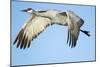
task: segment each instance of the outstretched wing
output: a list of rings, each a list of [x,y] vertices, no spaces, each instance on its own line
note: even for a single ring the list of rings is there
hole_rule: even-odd
[[[82,19],[72,12],[69,12],[68,15],[68,20],[67,18],[68,24],[68,33],[67,44],[69,41],[69,46],[71,46],[71,48],[75,47],[77,42],[80,30],[80,27],[83,25],[84,21]]]
[[[26,47],[29,48],[32,40],[38,36],[41,32],[43,32],[46,27],[50,24],[51,24],[51,20],[48,18],[37,16],[36,15],[33,19],[31,16],[31,20],[30,18],[27,23],[25,23],[17,36],[14,42],[14,45],[17,41],[17,49],[19,46],[22,50],[23,47],[25,50]]]
[[[67,42],[67,44],[69,39],[69,47],[70,45],[72,49],[74,46],[75,48],[76,44],[79,34],[80,30],[77,26],[76,24],[72,24],[74,25],[69,25],[74,27],[69,27],[68,30],[68,37]]]

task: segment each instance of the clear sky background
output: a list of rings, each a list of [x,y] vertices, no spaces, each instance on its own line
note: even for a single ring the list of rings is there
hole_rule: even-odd
[[[29,48],[24,50],[20,50],[20,48],[16,48],[15,44],[14,47],[12,44],[12,65],[21,65],[38,64],[55,63],[71,62],[84,61],[90,61],[95,60],[95,7],[93,6],[85,6],[75,5],[59,4],[43,3],[25,2],[15,2],[15,0],[12,4],[12,42],[13,42],[19,31],[21,27],[27,19],[29,16],[29,14],[21,12],[21,10],[31,7],[31,8],[39,10],[42,9],[55,9],[59,10],[64,11],[70,10],[73,11],[82,18],[83,18],[85,22],[81,29],[88,30],[90,31],[91,36],[89,37],[80,32],[80,34],[77,42],[77,46],[74,48],[70,48],[67,43],[66,45],[67,37],[67,30],[68,28],[63,26],[55,25],[49,27],[42,33],[33,41],[32,40],[31,47]]]

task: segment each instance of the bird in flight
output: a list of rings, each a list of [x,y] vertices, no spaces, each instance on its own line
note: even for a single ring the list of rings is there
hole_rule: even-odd
[[[27,9],[22,10],[22,12],[26,12],[30,14],[30,16],[26,22],[24,24],[18,34],[13,44],[17,43],[16,47],[18,48],[19,46],[21,50],[22,49],[29,48],[31,44],[31,41],[35,39],[36,37],[40,35],[40,33],[42,33],[45,29],[51,25],[57,24],[60,25],[68,27],[68,33],[67,42],[71,48],[74,48],[76,46],[78,38],[80,31],[87,35],[88,36],[90,36],[89,31],[82,30],[80,29],[83,24],[84,24],[84,20],[77,15],[72,11],[63,12],[58,10],[37,10],[37,11],[31,8],[27,8]]]

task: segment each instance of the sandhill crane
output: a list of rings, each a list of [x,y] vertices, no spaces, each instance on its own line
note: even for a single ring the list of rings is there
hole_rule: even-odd
[[[31,8],[27,8],[27,9],[21,11],[26,12],[30,14],[31,14],[31,15],[26,22],[22,27],[17,36],[14,42],[14,44],[17,43],[17,47],[16,45],[17,49],[19,46],[22,50],[22,48],[25,49],[26,47],[29,48],[32,40],[33,40],[41,33],[50,25],[52,25],[57,24],[62,25],[67,27],[68,25],[68,32],[67,43],[69,43],[69,46],[72,48],[76,46],[76,43],[78,39],[79,33],[80,31],[84,33],[88,36],[90,36],[89,31],[85,31],[80,29],[80,28],[83,24],[84,22],[82,18],[81,18],[72,11],[63,12],[56,10],[43,10],[45,11],[39,10],[41,11],[37,10],[37,11]]]

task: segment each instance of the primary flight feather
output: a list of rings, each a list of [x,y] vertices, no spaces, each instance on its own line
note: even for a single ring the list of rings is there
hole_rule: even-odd
[[[28,19],[24,24],[18,34],[14,42],[14,44],[17,43],[17,48],[20,47],[22,49],[29,48],[32,40],[33,40],[41,33],[50,25],[56,24],[65,26],[67,27],[68,25],[68,31],[67,44],[68,42],[70,47],[71,45],[71,48],[75,47],[78,39],[79,33],[80,31],[84,33],[88,36],[90,36],[89,32],[87,31],[81,30],[80,27],[84,24],[84,20],[77,15],[73,12],[71,11],[63,12],[56,10],[49,10],[41,11],[43,10],[37,11],[32,9],[32,8],[28,8],[24,10],[21,11],[26,12],[31,14],[31,15]]]

